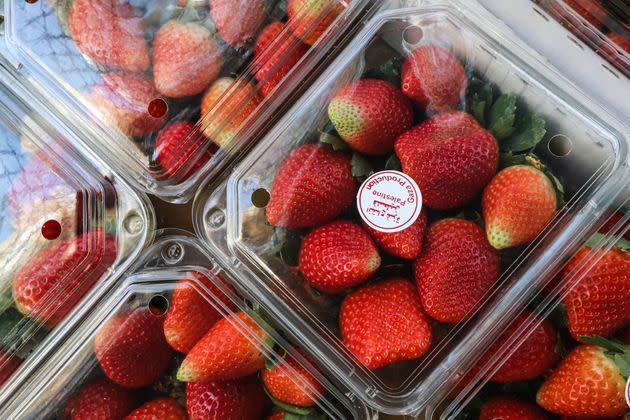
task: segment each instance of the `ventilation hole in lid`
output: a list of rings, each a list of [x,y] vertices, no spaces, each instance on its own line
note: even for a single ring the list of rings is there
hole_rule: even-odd
[[[43,237],[48,240],[52,240],[56,239],[60,236],[62,229],[61,224],[56,220],[51,219],[43,223],[41,228],[41,232]]]
[[[268,191],[267,190],[263,188],[259,188],[252,193],[251,200],[253,205],[258,208],[264,208],[268,203],[270,199],[270,195]]]
[[[403,40],[407,43],[411,45],[417,45],[421,41],[423,36],[423,32],[421,28],[417,26],[411,25],[404,29],[403,34]]]
[[[27,3],[32,4],[36,3],[38,0],[25,0]]]
[[[163,98],[157,98],[150,101],[147,110],[150,115],[155,118],[161,118],[167,114],[168,107]]]
[[[559,134],[554,136],[549,140],[548,145],[549,150],[554,156],[561,157],[567,156],[572,150],[572,141],[567,137],[563,135]]]
[[[148,304],[148,308],[151,313],[155,316],[162,316],[166,314],[169,308],[169,302],[164,296],[160,295],[154,295],[150,300]]]

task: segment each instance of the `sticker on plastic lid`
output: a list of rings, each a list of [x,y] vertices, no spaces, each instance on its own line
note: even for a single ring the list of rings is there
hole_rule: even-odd
[[[357,206],[362,219],[369,226],[378,231],[391,233],[401,231],[412,225],[420,214],[422,207],[422,197],[420,189],[413,179],[401,172],[388,170],[373,174],[361,185],[357,197]]]
[[[627,404],[630,408],[630,378],[629,376],[626,386],[625,395]]]

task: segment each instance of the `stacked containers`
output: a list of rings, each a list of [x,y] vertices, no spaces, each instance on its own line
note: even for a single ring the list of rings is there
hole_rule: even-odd
[[[118,176],[103,168],[102,163],[78,152],[63,134],[44,121],[11,92],[6,86],[17,82],[4,74],[0,83],[0,149],[2,157],[0,165],[0,292],[2,296],[0,305],[1,379],[0,404],[5,402],[65,338],[88,307],[111,286],[118,276],[138,255],[152,235],[153,216],[146,196],[138,194]]]
[[[292,0],[288,2],[260,0],[248,1],[200,1],[161,2],[61,1],[5,1],[4,30],[9,57],[30,79],[30,89],[36,91],[45,104],[71,127],[85,146],[103,156],[111,167],[125,174],[137,185],[170,201],[187,201],[201,176],[212,176],[269,121],[274,111],[282,106],[334,44],[342,38],[343,31],[367,2]]]
[[[196,239],[173,231],[173,235],[162,234],[129,271],[118,285],[95,305],[64,345],[29,382],[24,394],[16,395],[2,410],[2,418],[96,418],[107,413],[113,418],[146,418],[141,415],[175,419],[228,418],[240,419],[281,418],[326,418],[371,419],[374,415],[360,403],[351,401],[313,367],[301,350],[292,347],[265,320],[265,315],[252,299],[240,294],[223,279],[223,273],[213,266],[210,258]]]
[[[511,34],[475,6],[461,2],[390,2],[381,3],[382,8],[270,133],[214,188],[201,188],[196,199],[196,228],[221,264],[234,268],[236,281],[257,296],[307,349],[354,393],[380,411],[397,414],[416,414],[461,376],[466,365],[496,337],[545,282],[557,273],[565,259],[597,228],[598,220],[610,210],[628,180],[628,130],[511,38]],[[355,207],[357,186],[375,172],[401,170],[419,185],[426,211],[408,233],[408,247],[388,246],[387,237],[365,227],[370,219],[362,219]],[[420,257],[417,252],[425,229],[429,229]],[[487,232],[474,223],[482,214]],[[495,164],[484,161],[487,155],[496,157]],[[464,110],[470,115],[445,112]],[[371,318],[363,310],[380,314]],[[475,149],[480,141],[487,149]]]

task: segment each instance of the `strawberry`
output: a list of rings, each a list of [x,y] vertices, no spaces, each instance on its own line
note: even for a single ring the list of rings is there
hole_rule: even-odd
[[[223,148],[228,147],[233,139],[237,130],[242,127],[245,122],[258,108],[261,101],[254,86],[250,83],[242,80],[237,81],[230,77],[223,77],[216,80],[204,94],[201,104],[201,126],[205,135],[210,138],[218,145]]]
[[[603,226],[598,229],[599,232],[603,234],[608,234],[624,217],[624,213],[619,212],[615,212],[609,217]],[[630,241],[630,229],[624,233],[623,238],[626,240]],[[630,222],[626,221],[621,228],[626,228]]]
[[[497,382],[512,382],[530,380],[542,375],[547,372],[549,368],[555,364],[559,358],[556,348],[558,341],[557,332],[551,322],[545,319],[534,329],[528,328],[523,335],[527,335],[523,342],[514,349],[508,350],[509,357],[496,363],[501,365],[489,380]],[[532,315],[531,311],[526,310],[518,316],[486,352],[476,366],[484,366],[491,362],[497,353],[505,349],[505,343]]]
[[[108,123],[119,129],[122,133],[128,136],[144,136],[158,130],[166,120],[166,116],[154,117],[149,114],[148,108],[151,101],[160,97],[160,93],[156,89],[151,78],[144,75],[131,73],[111,73],[102,74],[103,80],[93,86],[89,100],[94,107]]]
[[[451,111],[456,109],[465,92],[467,84],[466,72],[462,64],[448,49],[435,45],[422,45],[412,51],[405,61],[402,68],[402,92],[429,114]]]
[[[583,276],[579,283],[569,291],[563,299],[567,315],[567,327],[572,336],[578,341],[584,336],[592,336],[596,335],[607,337],[626,326],[630,325],[630,259],[630,253],[615,247],[608,251],[597,251],[594,257],[590,248],[582,247],[564,268],[561,274],[561,282],[566,283],[573,272],[579,269],[578,276]],[[580,269],[581,266],[593,258],[602,258],[589,270]],[[567,283],[562,292],[566,292],[571,285]]]
[[[293,35],[287,32],[285,23],[279,22],[275,22],[266,26],[261,33],[256,41],[254,61],[254,73],[259,83],[261,92],[264,97],[270,96],[274,90],[286,77],[308,51],[308,47]]]
[[[212,155],[205,145],[208,141],[193,122],[185,121],[179,121],[171,124],[160,131],[156,139],[154,153],[154,160],[158,162],[164,171],[159,176],[165,176],[169,178],[178,177],[184,180],[188,178],[198,171],[203,165],[209,161]],[[185,165],[189,165],[189,169],[183,174],[180,172]],[[194,163],[190,164],[192,159]]]
[[[326,390],[324,386],[303,367],[299,362],[289,355],[285,353],[282,359],[271,366],[268,366],[262,373],[262,381],[269,395],[279,402],[293,406],[302,407],[310,407],[316,405],[321,395],[325,394]]]
[[[427,222],[426,212],[423,208],[418,218],[412,225],[402,231],[391,233],[379,231],[370,227],[364,223],[364,227],[370,234],[381,249],[391,255],[400,258],[412,260],[417,258],[421,254]]]
[[[344,344],[364,366],[372,370],[401,361],[420,358],[427,352],[431,344],[432,336],[431,326],[422,309],[421,303],[413,284],[404,278],[393,277],[381,282],[365,286],[349,294],[342,302],[339,315],[341,335]]]
[[[128,3],[109,0],[75,0],[72,4],[69,14],[68,20],[73,39],[81,52],[91,59],[109,67],[114,67],[133,72],[143,72],[149,69],[150,63],[149,51],[145,38],[141,21],[142,13]]]
[[[351,83],[340,89],[330,103],[328,109],[328,115],[340,136],[346,141],[351,148],[365,154],[374,155],[383,155],[391,152],[397,137],[410,128],[413,123],[413,111],[410,103],[395,86],[385,81],[374,79],[363,79]]]
[[[85,386],[77,393],[69,399],[64,409],[64,418],[72,420],[119,420],[132,411],[136,404],[135,399],[132,393],[105,379],[101,378],[96,380]]]
[[[98,281],[114,262],[117,255],[117,243],[115,238],[104,233],[100,227],[79,236],[53,243],[36,254],[16,273],[12,285],[12,291],[18,310],[27,316],[32,317],[48,326],[53,327],[60,323],[82,298]]]
[[[625,36],[618,33],[608,33],[608,39],[619,47],[627,53],[630,54],[630,36],[627,35]],[[626,24],[626,29],[630,32],[630,24]]]
[[[14,355],[0,350],[0,386],[2,386],[12,375],[22,363],[22,359],[21,359]]]
[[[184,382],[213,381],[220,381],[237,379],[253,374],[264,367],[265,357],[261,344],[251,342],[256,339],[250,335],[254,334],[258,339],[268,342],[270,338],[266,331],[255,322],[250,316],[243,311],[217,321],[212,328],[198,341],[185,358],[177,373],[177,379]],[[236,325],[244,322],[246,330],[240,325]]]
[[[98,361],[105,375],[115,383],[130,388],[139,388],[150,384],[159,378],[169,365],[172,352],[164,337],[162,318],[154,315],[143,306],[128,313],[116,314],[105,322],[96,333],[94,340],[94,350]]]
[[[557,205],[556,192],[550,180],[543,172],[529,165],[515,165],[502,170],[495,176],[483,192],[482,201],[482,207],[488,240],[492,246],[499,250],[528,243],[534,239],[554,217]]]
[[[177,401],[169,397],[160,397],[146,403],[132,412],[123,419],[126,420],[187,420],[186,411],[181,407]]]
[[[199,94],[218,77],[223,65],[223,55],[211,32],[205,26],[192,22],[183,22],[176,20],[171,20],[162,26],[156,35],[153,43],[154,75],[155,85],[158,91],[166,96],[179,98]]]
[[[212,0],[210,4],[211,15],[216,25],[217,30],[222,39],[234,47],[241,47],[253,41],[265,20],[267,11],[264,0]]]
[[[303,40],[307,45],[313,45],[343,11],[344,7],[340,2],[325,0],[288,0],[287,9],[289,20],[289,25],[294,34]]]
[[[274,411],[268,418],[267,416],[267,420],[284,420],[286,412],[278,410],[279,411]]]
[[[277,171],[271,189],[270,200],[266,209],[267,219],[271,225],[292,228],[299,228],[316,226],[331,221],[341,214],[354,201],[356,192],[356,184],[351,172],[350,159],[342,153],[323,145],[307,144],[298,147],[287,155]]]
[[[213,382],[191,382],[186,385],[186,403],[189,420],[258,420],[262,417],[265,406],[265,397],[263,389],[257,378],[250,377],[237,381]]]
[[[537,403],[546,410],[560,415],[584,417],[615,417],[622,416],[627,409],[624,394],[626,379],[622,374],[618,365],[613,361],[613,357],[624,359],[626,368],[630,362],[630,347],[619,344],[615,346],[614,356],[608,357],[606,349],[595,345],[587,344],[574,348],[556,368],[538,390],[537,397]]]
[[[604,26],[604,22],[608,15],[607,10],[602,6],[598,0],[564,0],[564,4],[554,3],[551,7],[551,12],[563,18],[569,20],[573,25],[578,24],[576,19],[564,9],[567,5],[592,25],[599,30],[602,30]]]
[[[211,302],[219,300],[231,310],[237,309],[234,304],[219,288],[216,284],[199,272],[192,272],[184,278],[179,280],[173,293],[170,306],[164,321],[164,331],[167,342],[177,351],[187,354],[192,348],[218,320],[222,319],[222,314],[216,309]],[[209,291],[203,294],[199,291],[200,287]],[[210,301],[205,297],[206,293],[211,293]]]
[[[424,252],[414,264],[414,275],[419,288],[422,304],[427,314],[437,321],[455,324],[470,316],[473,309],[495,282],[500,274],[500,260],[498,252],[489,245],[481,228],[473,222],[461,219],[444,219],[430,225],[426,236]]]
[[[303,240],[299,252],[299,267],[306,281],[318,290],[330,294],[342,293],[349,288],[356,286],[371,277],[380,266],[381,260],[378,250],[368,233],[359,226],[350,221],[338,220],[317,228],[310,232]]]
[[[451,209],[468,203],[477,196],[496,173],[499,159],[499,149],[496,141],[490,133],[482,128],[472,116],[463,112],[451,112],[437,115],[401,135],[395,142],[395,152],[401,162],[403,171],[415,180],[422,192],[423,203],[433,209]]]
[[[533,404],[508,396],[499,396],[491,399],[483,405],[480,415],[479,420],[545,420],[549,418],[540,408]]]

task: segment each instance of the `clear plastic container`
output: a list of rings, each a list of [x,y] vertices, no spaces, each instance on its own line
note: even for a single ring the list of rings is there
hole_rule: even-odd
[[[626,1],[619,0],[534,0],[541,7],[552,17],[557,20],[572,33],[612,64],[626,76],[630,78],[630,10]]]
[[[201,188],[195,200],[195,228],[220,264],[233,269],[235,281],[258,296],[261,302],[325,368],[330,370],[353,392],[377,410],[390,414],[418,415],[433,398],[459,378],[462,368],[506,327],[510,319],[528,303],[539,287],[556,274],[567,257],[594,231],[628,183],[628,129],[573,86],[477,4],[463,1],[382,2],[379,10],[306,93],[231,172]],[[443,317],[432,310],[430,347],[422,337],[414,337],[416,347],[403,347],[407,354],[388,348],[400,358],[414,358],[381,367],[343,345],[371,325],[340,326],[338,312],[349,295],[370,296],[363,305],[382,313],[383,319],[371,320],[383,329],[372,337],[378,343],[386,342],[398,325],[414,331],[427,329],[418,312],[402,305],[406,315],[396,317],[386,296],[410,295],[409,287],[371,288],[397,275],[413,282],[411,262],[381,251],[375,256],[354,206],[354,192],[362,182],[348,183],[349,170],[363,180],[370,174],[366,161],[375,172],[397,168],[391,144],[376,157],[352,152],[340,137],[349,138],[355,150],[365,150],[365,143],[341,132],[352,126],[353,111],[386,115],[381,121],[401,123],[378,138],[382,139],[424,122],[427,103],[429,114],[451,108],[471,111],[501,141],[501,154],[509,150],[520,157],[512,162],[529,162],[555,176],[548,179],[564,188],[564,201],[556,198],[556,209],[529,241],[497,252],[501,261],[497,278],[455,319]],[[465,205],[457,190],[443,200],[456,198],[455,203],[445,204],[423,175],[411,174],[420,188],[431,226],[439,219],[461,216],[476,219],[482,187],[468,196]],[[344,252],[338,244],[368,248],[359,266],[369,268],[353,277],[351,283],[337,289],[316,278],[318,270],[328,270],[328,260],[316,258],[318,248],[331,260]],[[365,92],[344,87],[363,78],[389,79],[396,85],[372,91],[392,99],[346,112],[347,120],[331,124],[329,113],[336,119],[349,92]],[[450,74],[451,79],[434,89],[432,98],[419,98],[407,73],[416,66],[429,67],[438,62],[455,70],[436,69],[428,74]],[[335,226],[311,236],[313,225],[328,223],[336,217],[355,220],[355,228]],[[510,103],[517,105],[516,130],[501,131],[501,109],[510,115]],[[438,45],[443,50],[435,49],[400,69],[401,64],[414,51]],[[408,119],[409,107],[398,90],[400,86],[415,99],[412,123]],[[454,168],[468,157],[451,148],[452,161],[443,167]],[[336,266],[338,278],[351,278],[341,273],[354,267],[343,262]],[[304,183],[306,168],[311,167],[316,188]],[[311,235],[308,251],[301,257],[304,235]],[[280,167],[289,160],[282,171],[280,187],[273,185]],[[489,82],[495,95],[482,102]],[[533,148],[537,161],[521,155]],[[409,160],[402,165],[403,172],[414,170]],[[298,266],[309,265],[310,280]],[[420,295],[423,310],[433,305]],[[475,127],[477,141],[488,137]],[[408,155],[396,149],[398,159],[410,159]],[[361,310],[349,303],[347,313]],[[523,134],[525,126],[539,134]],[[519,142],[527,138],[533,142],[528,147]],[[374,309],[371,298],[384,305]],[[334,181],[328,182],[321,176],[328,173]],[[286,203],[298,203],[294,212]],[[319,141],[328,144],[302,147]],[[274,187],[281,199],[274,202]],[[335,109],[328,108],[335,97]],[[431,160],[431,152],[421,155]],[[311,206],[313,197],[321,200]]]
[[[579,367],[588,364],[585,360],[576,364],[572,360],[585,349],[585,344],[580,337],[598,335],[630,345],[629,324],[617,313],[623,304],[619,298],[607,303],[603,299],[612,299],[602,281],[611,285],[630,277],[630,256],[628,252],[630,232],[630,214],[618,212],[608,220],[601,234],[592,238],[577,252],[563,270],[559,281],[542,290],[539,297],[515,318],[510,328],[478,360],[451,391],[440,396],[426,411],[425,419],[470,419],[499,417],[506,406],[519,407],[522,416],[531,413],[543,418],[556,418],[561,414],[569,414],[566,410],[575,410],[576,418],[590,418],[587,410],[602,406],[594,402],[599,397],[588,382],[584,390],[579,391],[580,398],[571,404],[550,402],[547,391],[560,368],[579,371]],[[610,398],[608,408],[627,413],[630,408]],[[590,325],[585,321],[594,313],[600,314],[599,322]],[[568,392],[571,381],[567,381],[564,387]],[[527,354],[536,356],[528,360]]]
[[[134,1],[118,3],[105,0],[72,2],[60,1],[11,1],[4,1],[4,38],[10,59],[29,79],[28,89],[37,93],[48,108],[73,129],[84,146],[102,156],[111,166],[141,188],[169,201],[180,202],[190,199],[201,176],[211,176],[268,123],[274,111],[283,106],[360,12],[365,1],[266,1]]]
[[[281,409],[272,407],[271,395],[298,412],[316,418],[371,419],[376,417],[362,403],[353,401],[322,375],[297,348],[290,346],[278,330],[265,321],[266,316],[255,304],[228,284],[197,240],[174,230],[169,235],[163,232],[120,282],[82,317],[77,328],[60,349],[49,357],[36,376],[31,377],[27,387],[2,408],[2,418],[83,418],[90,408],[118,410],[115,418],[121,418],[141,406],[146,410],[158,404],[149,402],[160,399],[183,419],[187,410],[189,418],[262,419]],[[205,349],[211,349],[206,364],[194,364]],[[106,400],[102,396],[97,407],[90,405],[89,400],[104,394],[112,396]],[[155,418],[166,418],[166,411],[154,411]]]
[[[89,305],[109,288],[120,273],[137,257],[152,235],[154,218],[147,196],[138,193],[118,176],[105,169],[99,161],[78,153],[65,135],[43,120],[9,90],[8,86],[17,82],[3,73],[0,77],[0,350],[0,405],[6,401],[37,369],[51,351],[63,342]]]

